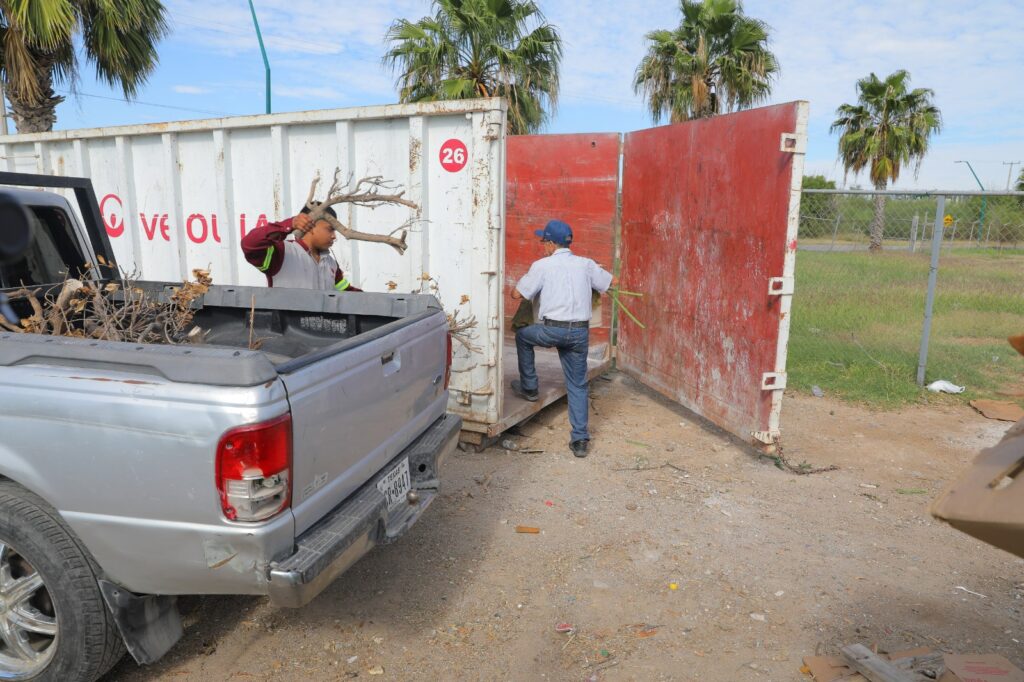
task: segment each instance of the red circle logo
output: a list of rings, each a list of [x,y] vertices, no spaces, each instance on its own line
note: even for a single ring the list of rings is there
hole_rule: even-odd
[[[446,141],[441,147],[439,157],[441,165],[446,171],[454,173],[463,169],[468,161],[468,152],[465,144],[460,140],[452,138]]]
[[[124,232],[125,226],[124,220],[118,214],[123,208],[121,200],[119,196],[115,194],[107,194],[100,202],[99,206],[101,215],[107,232],[110,237],[119,237]]]

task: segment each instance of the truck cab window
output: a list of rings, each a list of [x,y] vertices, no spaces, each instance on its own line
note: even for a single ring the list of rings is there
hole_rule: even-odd
[[[75,237],[74,226],[65,212],[59,208],[44,206],[30,206],[34,232],[33,242],[22,259],[0,266],[0,287],[7,288],[53,284],[61,283],[67,276],[78,277],[84,270],[86,259]]]

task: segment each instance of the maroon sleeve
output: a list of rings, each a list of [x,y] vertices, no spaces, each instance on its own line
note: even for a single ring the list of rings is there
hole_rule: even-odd
[[[292,231],[292,219],[288,218],[280,222],[270,223],[263,227],[254,229],[246,234],[241,241],[241,248],[247,261],[270,278],[277,274],[282,266],[285,252],[284,241]]]

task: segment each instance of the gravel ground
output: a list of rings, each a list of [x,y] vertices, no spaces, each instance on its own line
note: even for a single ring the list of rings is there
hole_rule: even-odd
[[[960,653],[1000,653],[1024,668],[1024,562],[961,534],[929,517],[928,504],[980,449],[996,442],[1008,424],[985,420],[965,406],[931,406],[879,413],[825,399],[788,395],[782,413],[787,456],[794,462],[840,466],[836,471],[805,476],[786,473],[724,434],[617,373],[593,383],[594,452],[586,459],[573,458],[568,449],[565,401],[546,409],[512,438],[520,446],[545,452],[529,454],[493,448],[477,454],[459,453],[446,468],[444,493],[405,539],[371,553],[303,610],[277,610],[260,597],[185,598],[186,634],[160,663],[142,669],[126,658],[106,680],[455,680],[799,680],[802,656],[836,652],[844,643],[863,642],[891,650],[923,645]],[[516,533],[517,525],[538,527],[539,534]]]

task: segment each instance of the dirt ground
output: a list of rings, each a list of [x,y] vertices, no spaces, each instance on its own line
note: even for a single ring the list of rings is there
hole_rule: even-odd
[[[985,420],[967,407],[921,407],[879,414],[825,399],[788,395],[782,412],[788,458],[841,469],[803,477],[786,472],[620,374],[594,382],[594,449],[589,459],[573,459],[566,446],[568,428],[564,400],[541,413],[512,441],[543,453],[526,454],[494,448],[478,454],[460,453],[447,464],[444,493],[405,539],[371,553],[303,610],[277,610],[260,597],[214,597],[185,599],[186,634],[159,664],[141,669],[127,657],[106,680],[455,680],[800,680],[801,657],[859,641],[891,650],[923,645],[959,653],[999,653],[1024,668],[1024,562],[931,520],[927,505],[980,448],[995,443],[1009,424]],[[516,525],[538,526],[540,534],[517,534]],[[574,633],[556,632],[559,623],[572,624]]]

